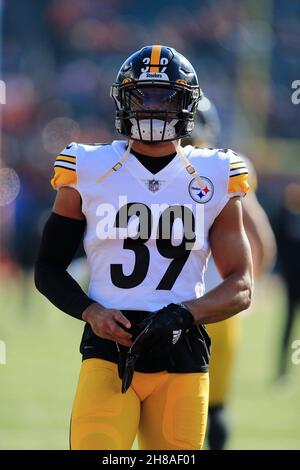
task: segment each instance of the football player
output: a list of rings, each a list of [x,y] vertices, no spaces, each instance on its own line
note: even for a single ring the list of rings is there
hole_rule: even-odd
[[[207,331],[211,337],[212,345],[209,373],[210,381],[209,404],[207,440],[210,449],[221,450],[225,448],[229,437],[230,428],[226,411],[234,361],[237,350],[240,329],[239,316],[233,316],[227,320],[207,325]],[[250,190],[246,198],[242,199],[244,225],[251,247],[253,262],[254,276],[258,277],[268,271],[273,265],[276,252],[275,238],[266,214],[256,198],[255,192],[257,185],[257,177],[252,163],[243,156],[249,172],[248,179]],[[201,147],[212,146],[216,144],[220,133],[220,120],[216,107],[206,96],[199,102],[195,120],[195,126],[191,136],[182,140],[184,145],[191,144]],[[208,292],[223,281],[211,256],[205,275],[205,291]]]
[[[130,449],[137,433],[140,449],[201,449],[204,440],[208,405],[208,372],[210,341],[204,325],[226,319],[249,307],[252,288],[252,267],[250,247],[243,227],[240,197],[248,191],[247,169],[241,158],[230,150],[182,148],[179,140],[192,132],[198,103],[202,96],[195,70],[187,59],[170,47],[156,45],[145,47],[131,55],[123,64],[111,89],[111,94],[116,106],[116,130],[129,140],[116,140],[109,145],[70,143],[56,159],[52,184],[57,191],[53,212],[46,224],[35,269],[35,285],[58,308],[85,323],[80,350],[83,358],[72,414],[70,439],[72,449]],[[66,271],[83,236],[91,277],[87,295]],[[206,262],[210,249],[224,281],[209,293],[196,298],[195,287],[198,282],[202,288]]]

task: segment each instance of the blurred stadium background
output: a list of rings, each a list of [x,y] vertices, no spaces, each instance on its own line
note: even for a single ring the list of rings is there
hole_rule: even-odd
[[[147,44],[165,44],[174,47],[189,58],[197,70],[201,87],[218,108],[222,124],[220,147],[231,147],[249,156],[254,163],[258,174],[258,198],[267,212],[277,235],[279,256],[273,273],[256,284],[255,299],[250,313],[245,315],[231,398],[231,413],[233,432],[229,445],[230,449],[300,449],[300,365],[292,362],[293,342],[300,339],[300,321],[295,326],[289,341],[287,375],[277,380],[279,346],[287,304],[284,265],[290,265],[299,277],[300,255],[299,191],[291,206],[285,188],[300,188],[300,106],[292,102],[293,82],[300,79],[300,2],[282,0],[166,1],[108,0],[0,0],[1,129],[0,204],[1,226],[0,307],[0,449],[68,449],[68,423],[80,360],[78,349],[82,325],[58,311],[35,291],[32,280],[32,266],[44,222],[50,211],[55,196],[49,184],[55,154],[71,141],[104,142],[114,138],[114,107],[109,95],[109,88],[120,65],[129,54]]]

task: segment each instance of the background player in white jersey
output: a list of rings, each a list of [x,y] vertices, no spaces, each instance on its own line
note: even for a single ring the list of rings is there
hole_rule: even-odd
[[[240,325],[240,316],[234,316],[224,321],[207,325],[207,330],[210,336],[212,344],[209,373],[210,381],[209,404],[207,440],[210,449],[221,450],[225,448],[229,435],[230,428],[226,408],[228,404],[230,386],[239,337]],[[276,252],[276,247],[274,235],[266,214],[256,197],[257,179],[255,170],[251,162],[243,155],[242,157],[247,166],[249,172],[248,179],[250,190],[247,195],[242,201],[244,227],[251,246],[254,272],[254,276],[258,277],[268,271],[273,265]],[[206,96],[199,102],[195,120],[195,126],[191,136],[182,140],[184,145],[190,144],[201,147],[217,146],[221,124],[216,107]],[[205,275],[205,291],[208,292],[222,282],[222,278],[217,269],[212,257],[210,257]]]
[[[116,105],[116,129],[130,140],[104,145],[69,144],[57,158],[52,185],[58,191],[52,214],[45,227],[35,273],[36,287],[63,311],[85,322],[81,348],[83,360],[71,421],[71,449],[130,449],[137,433],[140,449],[201,449],[204,440],[208,402],[208,371],[210,340],[203,325],[233,316],[249,306],[252,287],[252,268],[250,247],[243,228],[240,198],[248,191],[246,166],[234,152],[180,147],[180,139],[191,132],[198,103],[202,96],[195,71],[187,59],[173,49],[163,46],[147,46],[130,56],[121,67],[111,93]],[[83,236],[90,272],[90,282],[87,296],[66,270]],[[195,284],[202,286],[206,262],[210,249],[224,280],[219,287],[197,299],[195,295]]]

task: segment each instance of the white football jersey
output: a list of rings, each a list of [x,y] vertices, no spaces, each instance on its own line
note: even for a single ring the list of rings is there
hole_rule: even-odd
[[[55,164],[55,174],[51,182],[55,189],[65,186],[76,188],[82,198],[82,210],[88,220],[84,242],[90,273],[89,296],[104,306],[112,308],[155,311],[172,302],[176,303],[196,298],[195,287],[197,283],[203,295],[203,278],[210,250],[208,235],[213,222],[231,197],[245,194],[248,188],[247,179],[247,169],[240,157],[230,150],[206,149],[188,146],[183,149],[185,154],[205,184],[203,189],[186,170],[178,155],[158,173],[153,174],[144,167],[133,154],[129,153],[127,160],[99,182],[99,177],[116,164],[125,153],[127,141],[115,141],[109,145],[87,145],[73,143],[67,146],[57,158]]]

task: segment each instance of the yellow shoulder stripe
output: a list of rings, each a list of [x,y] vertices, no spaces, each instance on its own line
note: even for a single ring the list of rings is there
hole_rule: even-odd
[[[65,161],[75,163],[76,159],[76,157],[71,156],[59,155],[58,157],[57,155],[56,161]]]
[[[240,174],[233,176],[229,178],[228,189],[228,193],[242,193],[246,194],[247,193],[249,189],[248,178],[248,173],[243,173],[245,174]]]
[[[61,167],[56,166],[54,169],[54,175],[52,179],[51,180],[51,184],[54,189],[58,189],[61,187],[68,186],[75,187],[77,184],[77,178],[76,171],[67,168]]]

